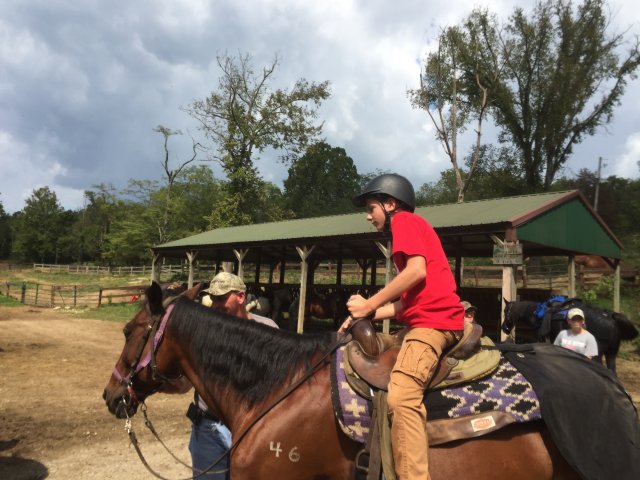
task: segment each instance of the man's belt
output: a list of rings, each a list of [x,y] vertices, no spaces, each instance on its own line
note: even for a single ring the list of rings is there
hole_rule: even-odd
[[[186,415],[192,422],[194,425],[198,425],[203,419],[206,419],[215,422],[220,422],[220,419],[213,414],[200,408],[199,406],[194,403],[191,403],[188,408]]]

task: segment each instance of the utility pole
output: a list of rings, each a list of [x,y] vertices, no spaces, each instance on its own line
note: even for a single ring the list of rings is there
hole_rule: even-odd
[[[598,168],[597,179],[595,188],[594,209],[597,213],[598,207],[599,188],[601,176],[602,162],[602,157],[599,157],[598,162]]]

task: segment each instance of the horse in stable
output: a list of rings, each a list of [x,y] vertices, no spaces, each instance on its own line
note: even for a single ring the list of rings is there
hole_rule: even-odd
[[[289,331],[275,330],[254,322],[245,322],[202,306],[195,301],[199,285],[174,298],[164,299],[156,283],[147,290],[147,301],[124,329],[125,344],[104,390],[103,397],[110,412],[118,418],[131,418],[147,397],[159,391],[171,390],[170,384],[188,379],[210,408],[233,432],[233,444],[229,452],[231,479],[356,479],[356,458],[364,446],[347,435],[337,418],[333,377],[343,364],[334,360],[348,339],[333,333],[299,335]],[[465,437],[430,447],[430,475],[435,480],[448,478],[535,479],[613,478],[622,479],[640,479],[640,427],[635,409],[622,386],[607,370],[563,349],[552,349],[563,361],[544,364],[544,345],[533,349],[535,355],[524,349],[509,353],[510,362],[518,361],[525,371],[539,370],[551,378],[555,375],[560,377],[553,386],[537,379],[541,417],[485,431],[481,429]],[[582,383],[565,387],[567,376],[581,379]],[[605,402],[611,407],[598,414],[592,410]],[[597,458],[616,459],[600,463]],[[549,390],[561,391],[550,396]]]

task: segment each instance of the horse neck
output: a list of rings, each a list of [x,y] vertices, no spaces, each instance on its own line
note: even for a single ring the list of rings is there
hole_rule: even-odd
[[[253,411],[258,411],[268,404],[294,380],[317,353],[328,348],[330,337],[308,337],[304,339],[296,335],[277,331],[249,321],[236,318],[189,305],[178,305],[167,330],[167,334],[175,345],[174,362],[178,362],[182,371],[190,380],[199,394],[215,414],[231,427],[241,423]]]
[[[185,376],[189,379],[195,390],[199,396],[205,403],[211,412],[233,431],[236,426],[240,424],[241,419],[248,415],[248,409],[242,399],[240,393],[229,387],[223,388],[215,383],[211,384],[204,381],[198,374],[194,365],[194,361],[189,352],[184,352],[184,355],[179,359],[180,368]]]

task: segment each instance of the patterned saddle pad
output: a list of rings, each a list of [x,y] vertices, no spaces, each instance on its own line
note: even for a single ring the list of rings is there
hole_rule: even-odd
[[[527,422],[537,420],[541,418],[539,401],[531,385],[517,369],[502,356],[498,368],[489,375],[481,379],[454,387],[426,392],[424,401],[428,414],[429,421],[466,417],[493,411],[505,412],[516,422]],[[365,443],[368,436],[371,420],[372,404],[359,395],[352,389],[347,380],[344,368],[344,347],[340,347],[332,357],[331,366],[332,400],[337,420],[345,434],[357,442]]]

